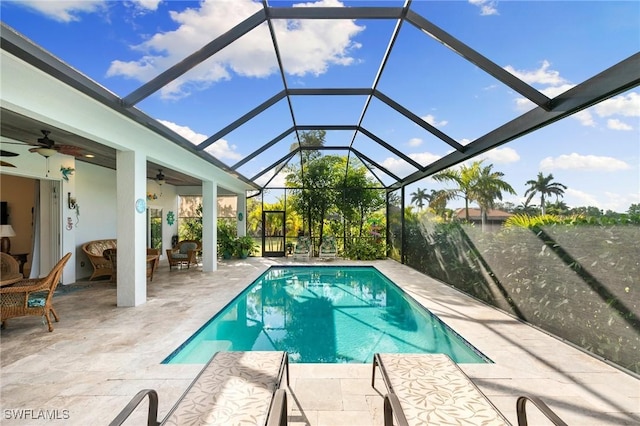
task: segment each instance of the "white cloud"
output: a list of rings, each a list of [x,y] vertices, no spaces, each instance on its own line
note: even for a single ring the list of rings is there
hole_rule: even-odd
[[[583,126],[591,127],[595,127],[596,125],[592,115],[588,109],[587,110],[583,110],[576,113],[571,116],[571,118],[578,120]]]
[[[609,129],[616,130],[629,131],[633,130],[633,127],[623,122],[618,119],[608,119],[607,122],[607,126]]]
[[[62,22],[68,22],[79,21],[81,14],[91,13],[99,11],[106,7],[106,2],[103,0],[71,0],[65,1],[49,0],[45,1],[41,0],[21,0],[14,3],[34,10],[54,20]]]
[[[501,164],[507,164],[516,162],[520,160],[520,156],[515,149],[508,147],[502,148],[495,148],[478,156],[477,160],[483,160],[485,159],[492,163]]]
[[[614,115],[620,115],[630,117],[636,117],[640,116],[640,94],[636,92],[632,92],[625,95],[618,96],[605,100],[594,107],[597,114],[601,117],[608,117]]]
[[[554,86],[560,86],[566,83],[565,79],[561,77],[559,72],[550,69],[551,63],[545,59],[539,68],[533,71],[523,70],[517,70],[509,64],[504,69],[528,84],[536,84]]]
[[[416,147],[420,146],[423,142],[423,140],[419,138],[411,138],[407,143],[408,146],[412,147]]]
[[[158,6],[161,2],[163,0],[132,0],[133,3],[136,4],[139,8],[153,11],[157,10]]]
[[[434,116],[430,114],[427,115],[420,118],[436,128],[446,126],[449,122],[445,120],[437,121],[436,120]]]
[[[413,166],[401,159],[396,157],[387,157],[380,165],[400,177],[404,177],[416,171],[416,170]],[[424,152],[422,153],[414,153],[408,155],[410,158],[422,165],[428,165],[442,157],[428,152]]]
[[[570,188],[566,188],[564,196],[564,200],[568,205],[572,207],[587,206],[595,206],[601,208],[600,204],[595,196],[591,194],[578,190]]]
[[[242,155],[236,152],[237,147],[235,145],[231,145],[224,139],[220,139],[205,149],[205,151],[211,154],[215,157],[221,160],[223,159],[238,160],[242,159]],[[186,126],[182,126],[165,120],[158,120],[158,121],[194,144],[197,145],[207,139],[206,135],[198,133]]]
[[[270,183],[269,181],[274,175],[277,169],[278,168],[273,168],[265,173],[257,179],[255,181],[256,184],[263,186],[269,182],[269,187],[273,188],[280,187],[286,187],[286,173],[280,173],[273,178]],[[261,171],[265,169],[263,168]]]
[[[121,76],[146,81],[196,51],[260,9],[260,4],[250,0],[219,1],[215,0],[205,0],[196,8],[189,8],[181,12],[171,12],[171,19],[180,25],[176,30],[157,34],[131,49],[141,52],[142,56],[136,61],[113,61],[107,73],[108,76]],[[365,29],[348,20],[301,20],[297,21],[275,20],[273,25],[281,50],[283,64],[288,74],[298,76],[323,74],[332,65],[349,66],[357,61],[350,53],[361,46],[350,39]],[[218,81],[231,78],[234,73],[241,76],[261,78],[276,73],[277,65],[267,25],[263,23],[204,62],[162,89],[161,94],[164,98],[179,98],[188,95],[191,91],[205,88]],[[298,4],[297,7],[326,6],[344,6],[338,0],[323,0],[313,3]]]
[[[485,16],[494,15],[498,15],[497,5],[497,1],[491,0],[469,0],[469,3],[480,8],[481,15]]]
[[[582,155],[575,153],[567,155],[561,155],[557,157],[547,157],[542,160],[540,164],[540,169],[545,170],[573,170],[610,172],[629,169],[631,167],[626,162],[612,157],[589,155]]]

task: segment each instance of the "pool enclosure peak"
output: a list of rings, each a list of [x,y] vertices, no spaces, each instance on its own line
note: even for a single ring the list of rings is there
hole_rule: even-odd
[[[240,1],[233,5],[213,1],[186,5],[172,12],[183,20],[150,38],[141,38],[131,49],[146,52],[139,60],[113,59],[105,76],[103,71],[74,69],[76,59],[50,42],[46,51],[20,33],[26,29],[9,18],[2,20],[2,49],[108,106],[258,190],[282,186],[282,175],[292,166],[305,175],[309,155],[345,157],[345,180],[350,168],[366,167],[378,188],[394,191],[538,130],[637,86],[640,81],[640,55],[636,50],[614,60],[597,51],[576,83],[566,84],[556,91],[545,90],[519,65],[544,58],[544,49],[529,42],[518,49],[505,44],[504,53],[488,47],[505,37],[532,39],[539,25],[522,28],[523,34],[502,34],[488,18],[473,5],[464,2],[326,1],[311,3]],[[481,97],[467,83],[478,74],[484,88],[516,96],[524,108],[515,109],[493,97],[477,103],[472,99]],[[187,34],[187,17],[210,21],[210,25],[192,24],[203,32]],[[185,44],[180,50],[162,42],[163,38]],[[495,109],[490,119],[481,118],[479,111]],[[189,116],[181,112],[196,107],[198,112]],[[505,15],[512,13],[510,5],[503,5]],[[180,129],[193,129],[194,138]],[[571,43],[558,36],[557,44]]]

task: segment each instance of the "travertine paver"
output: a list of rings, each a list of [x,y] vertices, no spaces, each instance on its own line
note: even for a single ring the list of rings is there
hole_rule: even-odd
[[[32,317],[10,320],[0,335],[0,406],[3,425],[42,425],[42,419],[15,420],[20,412],[44,413],[61,417],[52,424],[106,425],[137,391],[144,388],[154,388],[159,392],[161,417],[170,409],[202,366],[196,365],[161,365],[161,361],[269,266],[288,261],[283,259],[248,258],[221,262],[216,272],[204,273],[196,269],[170,271],[165,260],[148,285],[148,303],[134,308],[117,308],[115,284],[107,282],[79,283],[83,289],[56,296],[54,303],[61,320],[49,334],[39,318]],[[514,425],[516,395],[527,392],[539,395],[570,425],[631,425],[640,423],[640,381],[566,344],[394,261],[370,262],[494,361],[494,364],[461,364],[462,368]],[[289,397],[289,425],[382,425],[382,405],[383,385],[378,379],[375,390],[369,386],[371,365],[319,365],[292,364]],[[144,423],[144,405],[129,424]],[[336,259],[329,264],[354,264]],[[532,425],[539,419],[531,414]]]

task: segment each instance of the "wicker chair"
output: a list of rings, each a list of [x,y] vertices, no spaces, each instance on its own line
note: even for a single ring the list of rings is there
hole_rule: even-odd
[[[53,314],[56,322],[60,321],[52,305],[52,300],[54,292],[60,280],[63,268],[71,256],[71,253],[67,253],[53,268],[46,277],[38,279],[28,279],[20,281],[13,285],[0,288],[0,310],[2,326],[4,328],[6,319],[23,316],[44,316],[48,324],[48,331],[54,331],[49,314]]]
[[[4,252],[0,252],[0,281],[10,281],[14,279],[18,279],[22,277],[22,275],[19,271],[19,264],[17,260],[10,255]]]
[[[170,270],[175,266],[187,265],[187,270],[191,264],[198,265],[197,257],[197,253],[201,250],[201,246],[199,242],[194,240],[184,240],[179,242],[175,249],[171,250],[171,249],[166,250],[167,258],[170,266]]]

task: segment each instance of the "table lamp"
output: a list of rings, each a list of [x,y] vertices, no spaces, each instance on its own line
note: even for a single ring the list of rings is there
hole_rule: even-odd
[[[11,243],[9,237],[15,237],[16,235],[11,225],[8,224],[4,225],[0,225],[0,238],[1,236],[0,251],[6,253],[10,253]]]

